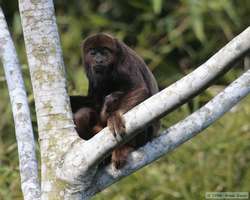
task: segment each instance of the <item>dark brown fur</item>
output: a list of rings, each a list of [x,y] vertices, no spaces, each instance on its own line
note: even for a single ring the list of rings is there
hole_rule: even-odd
[[[119,135],[123,136],[126,128],[122,116],[126,112],[147,98],[158,92],[158,87],[154,77],[146,65],[142,58],[138,56],[135,52],[122,42],[106,34],[101,33],[96,35],[88,37],[85,41],[82,46],[84,61],[84,66],[89,82],[89,86],[88,95],[82,102],[86,101],[88,109],[84,111],[83,107],[75,113],[75,120],[80,137],[87,139],[98,132],[96,131],[107,125],[115,136]],[[127,156],[130,151],[143,145],[155,135],[159,127],[159,122],[156,121],[139,133],[129,142],[115,149],[112,153],[112,163],[117,168],[121,168],[126,162]],[[111,54],[104,58],[102,63],[97,63],[96,57],[90,53],[94,49],[101,49],[106,48],[110,50]],[[100,68],[101,65],[101,73],[95,68]],[[87,100],[91,99],[91,103]],[[89,121],[93,118],[93,122]],[[82,126],[79,130],[78,126]]]

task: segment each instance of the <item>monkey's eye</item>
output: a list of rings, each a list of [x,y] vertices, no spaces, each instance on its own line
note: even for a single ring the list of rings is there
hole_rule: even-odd
[[[111,52],[111,50],[107,48],[103,48],[102,50],[102,54],[105,55],[109,55]]]
[[[89,52],[90,55],[95,55],[96,53],[95,49],[90,49]]]

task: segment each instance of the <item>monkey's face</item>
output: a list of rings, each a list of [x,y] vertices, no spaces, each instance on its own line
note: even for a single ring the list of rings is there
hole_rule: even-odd
[[[99,34],[94,35],[87,38],[84,42],[82,47],[84,56],[85,66],[87,73],[91,79],[100,80],[109,79],[117,62],[118,58],[118,45],[117,40],[112,37],[108,35],[103,33],[99,33]]]
[[[88,49],[88,50],[85,55],[85,60],[87,64],[92,72],[94,74],[98,76],[106,76],[111,70],[113,63],[114,65],[115,60],[115,56],[113,52],[110,48],[102,46],[98,47]]]

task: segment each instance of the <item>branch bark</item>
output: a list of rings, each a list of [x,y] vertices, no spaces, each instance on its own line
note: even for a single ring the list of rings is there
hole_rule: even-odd
[[[35,101],[38,126],[41,155],[41,183],[42,199],[62,199],[67,188],[67,183],[63,182],[56,177],[55,172],[55,168],[59,165],[64,154],[70,149],[71,145],[74,141],[79,139],[74,127],[69,101],[66,89],[66,85],[65,72],[60,43],[54,12],[53,0],[43,0],[39,1],[29,0],[19,0],[19,7],[24,36],[27,55]]]
[[[17,143],[18,146],[19,164],[21,180],[21,184],[23,195],[25,200],[36,200],[40,199],[40,185],[39,183],[37,161],[35,153],[35,144],[32,127],[29,107],[25,88],[22,76],[21,69],[14,45],[12,40],[1,8],[0,9],[0,57],[3,63],[5,75],[7,82],[10,97],[12,108],[15,126]]]

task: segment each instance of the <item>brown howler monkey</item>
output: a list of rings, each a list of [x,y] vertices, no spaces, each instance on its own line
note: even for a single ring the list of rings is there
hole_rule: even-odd
[[[134,51],[122,42],[107,34],[101,33],[88,37],[83,44],[82,47],[84,62],[84,66],[89,82],[88,97],[76,97],[70,101],[75,112],[74,117],[78,132],[80,136],[85,139],[91,137],[104,127],[107,125],[114,135],[115,136],[120,135],[122,136],[125,132],[125,127],[122,115],[135,106],[149,97],[158,92],[158,87],[155,78],[141,57]],[[155,121],[134,137],[131,141],[116,148],[112,153],[112,163],[117,169],[122,167],[126,162],[127,157],[130,151],[143,145],[155,135],[159,128],[159,121]],[[74,107],[74,101],[83,104],[78,108]]]

